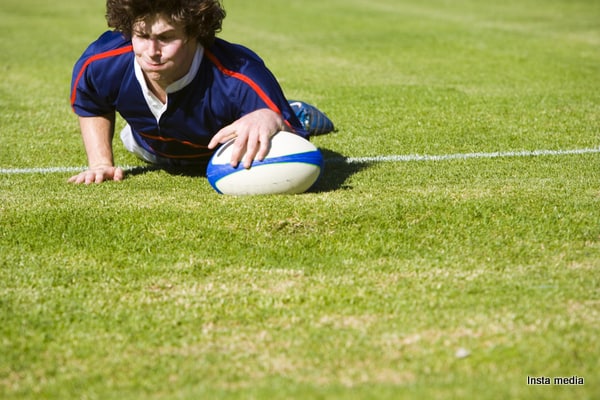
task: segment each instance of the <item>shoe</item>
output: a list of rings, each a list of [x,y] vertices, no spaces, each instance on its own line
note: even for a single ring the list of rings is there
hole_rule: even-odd
[[[335,129],[332,121],[322,112],[315,107],[305,102],[290,100],[289,103],[297,117],[307,132],[311,135],[320,135],[328,133]]]

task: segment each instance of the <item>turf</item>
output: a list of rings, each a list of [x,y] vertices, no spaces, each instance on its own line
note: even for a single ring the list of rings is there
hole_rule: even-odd
[[[87,186],[67,185],[68,172],[10,173],[19,170],[86,165],[76,119],[68,105],[71,67],[86,45],[104,30],[103,1],[55,2],[3,0],[0,6],[0,72],[0,361],[0,396],[4,399],[249,399],[400,399],[404,398],[553,399],[592,399],[600,397],[600,272],[600,154],[561,154],[567,150],[600,148],[600,8],[594,0],[447,1],[349,0],[314,1],[226,0],[228,14],[221,37],[254,48],[280,80],[287,96],[316,104],[336,122],[337,132],[313,139],[327,158],[325,174],[312,192],[297,196],[233,197],[217,195],[204,178],[136,168],[124,182]],[[381,162],[376,157],[414,154],[445,155],[508,152],[515,156]],[[584,385],[527,385],[528,377],[582,377]],[[116,160],[120,165],[142,166],[116,142]],[[519,151],[556,150],[556,155],[516,156]]]

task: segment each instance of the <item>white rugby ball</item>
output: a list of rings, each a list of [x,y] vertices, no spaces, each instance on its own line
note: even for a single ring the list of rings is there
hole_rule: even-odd
[[[234,139],[223,144],[210,159],[207,168],[207,177],[210,184],[218,193],[232,195],[296,194],[305,192],[317,181],[323,169],[324,162],[321,152],[312,143],[300,136],[286,131],[280,131],[272,137],[269,151],[264,160],[260,161],[255,159],[250,169],[245,169],[241,163],[234,169],[230,164]]]

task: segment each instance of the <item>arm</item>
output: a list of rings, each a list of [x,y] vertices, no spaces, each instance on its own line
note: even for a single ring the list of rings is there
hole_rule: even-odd
[[[248,61],[241,69],[229,69],[227,65],[222,64],[220,58],[210,51],[204,53],[222,74],[234,77],[238,80],[237,97],[231,100],[237,112],[237,120],[219,130],[212,138],[208,145],[208,149],[215,149],[219,143],[224,143],[231,138],[235,138],[231,159],[231,166],[236,167],[242,159],[244,168],[250,168],[254,159],[263,160],[270,149],[271,137],[279,131],[293,131],[303,128],[302,124],[298,121],[283,92],[277,80],[255,53],[243,47],[238,46],[227,50],[239,54],[241,58]],[[228,44],[224,41],[214,48],[219,51],[219,47],[227,48]]]
[[[80,117],[79,119],[82,136],[88,160],[88,170],[71,177],[68,182],[79,184],[83,183],[87,184],[96,183],[100,183],[106,180],[112,180],[119,181],[123,179],[124,173],[122,169],[114,166],[113,160],[112,141],[114,133],[115,121],[115,113],[103,116],[89,117]]]

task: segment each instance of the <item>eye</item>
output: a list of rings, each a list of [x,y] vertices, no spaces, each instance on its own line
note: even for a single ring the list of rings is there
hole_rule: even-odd
[[[159,35],[157,38],[157,40],[163,43],[169,43],[177,39],[176,35],[168,34],[164,34],[166,35]]]
[[[150,37],[150,35],[146,33],[139,31],[134,31],[132,35],[138,38],[145,39],[149,39]]]

